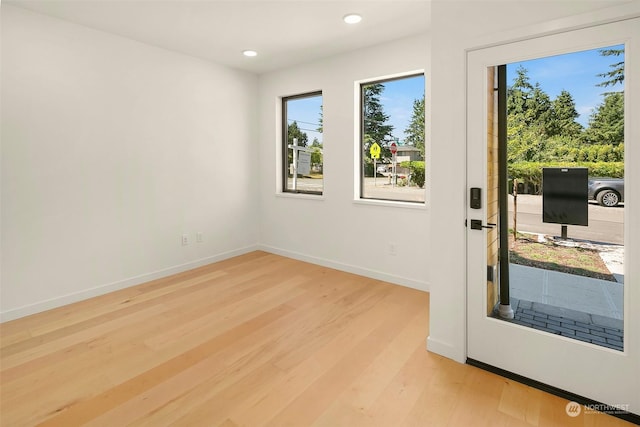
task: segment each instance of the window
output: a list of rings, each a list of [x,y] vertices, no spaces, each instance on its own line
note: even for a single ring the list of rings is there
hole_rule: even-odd
[[[488,135],[489,150],[502,155],[488,156],[487,171],[502,169],[502,176],[488,176],[488,194],[494,193],[494,215],[486,221],[499,224],[495,240],[489,243],[487,254],[500,254],[487,259],[487,265],[497,265],[505,271],[487,285],[487,311],[489,316],[501,318],[498,303],[506,305],[509,297],[498,299],[507,295],[519,302],[513,306],[514,318],[506,320],[528,327],[620,351],[624,351],[624,300],[628,284],[625,276],[625,167],[625,45],[615,45],[543,57],[497,66],[495,89],[505,104],[499,107],[505,114],[493,120],[495,131]],[[556,314],[538,323],[539,313]],[[498,109],[498,98],[487,100]],[[499,141],[494,135],[504,134],[504,141]],[[606,335],[599,325],[606,321]],[[598,292],[591,292],[589,286],[598,286]],[[571,329],[578,321],[580,329]]]
[[[375,199],[425,203],[425,79],[423,73],[394,79],[369,82],[360,85],[361,108],[361,142],[361,165],[360,194],[362,199]]]
[[[321,195],[323,191],[323,146],[322,129],[323,125],[322,110],[322,92],[316,92],[283,98],[282,103],[283,131],[283,142],[282,147],[283,163],[283,192],[314,194]]]

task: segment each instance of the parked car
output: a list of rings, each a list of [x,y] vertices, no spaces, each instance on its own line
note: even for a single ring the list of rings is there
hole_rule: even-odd
[[[596,200],[601,206],[612,207],[617,206],[619,203],[624,201],[624,180],[621,178],[590,178],[588,182],[588,196],[589,200]]]

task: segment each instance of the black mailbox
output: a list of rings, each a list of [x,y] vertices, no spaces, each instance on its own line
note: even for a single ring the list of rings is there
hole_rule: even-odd
[[[587,168],[543,168],[543,180],[542,184],[543,202],[543,222],[572,225],[588,226],[588,172]]]

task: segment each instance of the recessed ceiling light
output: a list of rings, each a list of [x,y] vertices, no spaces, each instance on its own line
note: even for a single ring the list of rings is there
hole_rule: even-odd
[[[360,15],[356,14],[348,14],[343,17],[344,22],[349,24],[353,24],[358,23],[362,20],[362,17]]]
[[[242,52],[244,56],[250,57],[254,57],[257,56],[257,52],[253,50],[245,50]]]

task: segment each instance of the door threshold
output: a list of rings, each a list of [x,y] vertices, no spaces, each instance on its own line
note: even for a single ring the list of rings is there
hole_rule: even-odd
[[[520,375],[470,358],[466,358],[467,364],[484,370],[551,394],[577,403],[588,408],[613,416],[640,426],[640,415],[629,412],[573,393]]]

